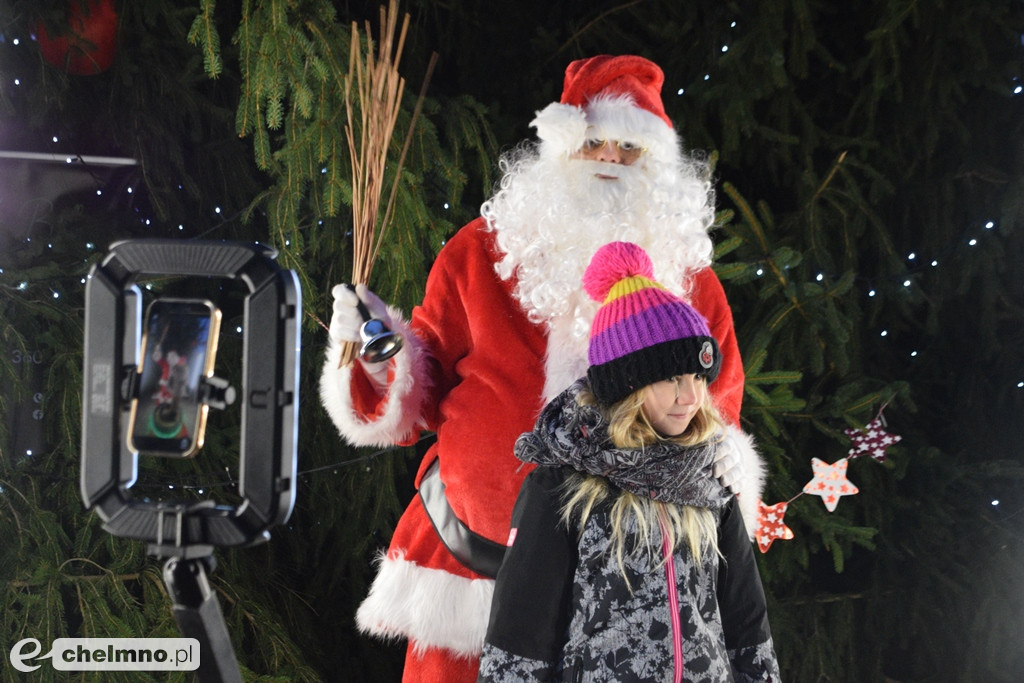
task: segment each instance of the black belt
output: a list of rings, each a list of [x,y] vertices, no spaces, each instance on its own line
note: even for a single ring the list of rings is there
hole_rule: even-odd
[[[418,493],[434,529],[450,553],[462,564],[473,571],[491,578],[495,577],[504,557],[506,547],[490,540],[472,531],[456,515],[445,495],[445,485],[441,480],[439,473],[439,463],[436,459],[425,473],[420,483]]]

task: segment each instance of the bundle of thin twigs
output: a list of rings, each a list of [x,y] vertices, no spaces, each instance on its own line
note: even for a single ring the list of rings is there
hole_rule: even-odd
[[[436,53],[432,57],[427,73],[394,174],[394,179],[383,219],[378,221],[381,194],[390,145],[400,108],[405,82],[399,75],[397,66],[402,53],[410,19],[406,13],[396,41],[398,0],[391,0],[389,8],[380,8],[381,35],[376,58],[372,49],[368,50],[365,62],[357,24],[353,21],[350,51],[350,66],[345,85],[345,97],[347,117],[346,133],[352,168],[353,253],[351,282],[368,284],[374,263],[379,253],[393,208],[402,166],[431,73],[436,60]],[[356,343],[348,343],[343,349],[339,368],[355,359]],[[358,99],[358,122],[354,111],[354,98]],[[371,31],[367,21],[365,34],[370,41]]]

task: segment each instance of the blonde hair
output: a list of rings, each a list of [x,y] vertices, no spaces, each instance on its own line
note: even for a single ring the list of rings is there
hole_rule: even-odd
[[[685,539],[699,567],[706,551],[719,552],[717,541],[717,519],[708,508],[667,503],[639,496],[622,490],[613,501],[610,512],[612,531],[612,549],[622,574],[629,584],[625,571],[624,556],[646,551],[650,562],[660,557],[659,566],[667,561],[660,553],[662,543],[666,541],[673,552]],[[579,404],[596,406],[604,411],[609,423],[609,438],[616,448],[640,448],[662,441],[691,446],[708,441],[721,432],[722,421],[708,394],[684,432],[676,437],[663,437],[653,427],[642,409],[646,388],[641,388],[607,409],[603,409],[589,390],[581,391]],[[612,495],[612,488],[604,477],[578,474],[567,479],[561,516],[568,527],[573,519],[578,520],[581,535],[586,521],[596,506]],[[626,526],[630,519],[635,520],[637,534],[632,548],[627,549]]]

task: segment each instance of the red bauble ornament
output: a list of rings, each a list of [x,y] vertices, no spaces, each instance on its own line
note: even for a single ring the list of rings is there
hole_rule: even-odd
[[[70,0],[68,13],[67,26],[58,35],[50,36],[42,22],[38,23],[36,29],[37,40],[41,54],[46,62],[73,75],[93,75],[101,73],[111,66],[116,55],[118,18],[112,0]],[[88,10],[83,12],[82,5]]]

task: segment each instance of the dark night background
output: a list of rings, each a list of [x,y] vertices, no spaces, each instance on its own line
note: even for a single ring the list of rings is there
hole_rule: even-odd
[[[1024,494],[1024,270],[1024,136],[1024,4],[1017,0],[816,2],[809,0],[750,1],[492,2],[410,0],[399,7],[412,17],[400,69],[408,84],[397,131],[406,130],[432,52],[439,54],[403,173],[389,247],[374,273],[374,289],[406,310],[419,300],[428,266],[445,239],[475,214],[498,176],[497,155],[530,136],[533,113],[559,96],[564,68],[573,59],[600,53],[641,53],[665,69],[664,102],[687,149],[714,156],[719,215],[717,267],[732,305],[748,377],[742,426],[756,436],[771,470],[765,503],[791,500],[785,521],[795,534],[758,555],[785,681],[1017,681],[1024,670]],[[355,634],[351,619],[372,575],[371,564],[410,493],[418,448],[375,452],[342,444],[315,397],[331,285],[346,279],[351,262],[348,157],[342,96],[352,20],[378,31],[379,3],[317,0],[182,3],[153,0],[93,2],[86,18],[110,8],[115,39],[90,46],[84,74],[41,41],[75,23],[64,0],[3,0],[0,4],[0,339],[0,546],[0,680],[21,680],[5,659],[14,642],[31,636],[46,645],[57,637],[176,637],[158,563],[136,542],[110,537],[82,506],[78,490],[84,276],[114,240],[132,237],[257,240],[274,245],[302,282],[304,303],[298,500],[292,518],[263,546],[219,550],[214,581],[246,680],[399,680],[403,646],[375,642]],[[151,495],[230,495],[223,475],[237,459],[237,409],[214,417],[204,454],[189,463],[139,463]],[[848,435],[881,414],[900,440],[882,461],[851,459],[848,477],[861,489],[830,514],[816,497],[800,495],[815,456],[831,463],[848,454]],[[238,360],[239,339],[225,323],[220,361]],[[56,676],[46,663],[32,680]]]

